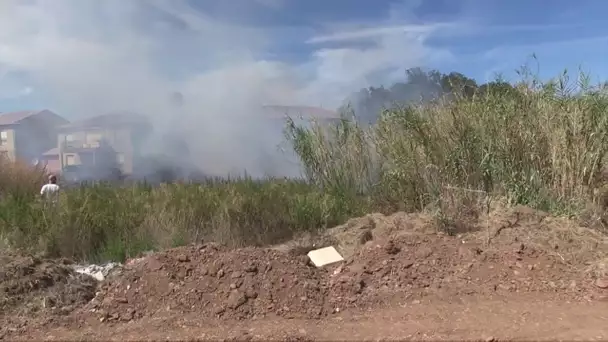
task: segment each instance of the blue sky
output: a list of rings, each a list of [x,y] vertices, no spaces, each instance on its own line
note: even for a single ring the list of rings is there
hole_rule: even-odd
[[[608,26],[601,22],[608,9],[608,2],[600,0],[527,0],[496,1],[486,0],[251,0],[27,0],[5,0],[0,5],[0,111],[35,108],[50,108],[71,117],[118,109],[152,112],[166,123],[173,123],[162,114],[169,111],[168,94],[177,90],[184,94],[187,122],[201,122],[261,103],[318,105],[333,108],[349,93],[367,85],[389,84],[403,77],[405,68],[418,66],[465,73],[483,82],[498,72],[511,79],[515,69],[526,63],[543,77],[554,76],[565,68],[575,71],[580,65],[598,80],[608,77],[604,59],[608,50]],[[538,58],[538,64],[529,57],[534,53]]]
[[[604,66],[604,56],[608,46],[608,28],[605,24],[605,14],[608,10],[608,2],[597,0],[572,1],[568,0],[545,1],[537,0],[492,1],[474,0],[421,0],[415,1],[385,0],[281,1],[279,6],[250,5],[256,10],[240,17],[234,8],[228,9],[194,0],[195,7],[236,23],[258,26],[276,30],[277,39],[272,51],[284,59],[304,60],[322,46],[303,43],[312,36],[318,35],[327,24],[361,25],[369,28],[403,27],[406,31],[408,25],[419,25],[446,24],[451,25],[428,34],[426,45],[447,52],[445,58],[428,63],[426,67],[435,67],[445,71],[457,69],[482,81],[499,71],[509,76],[514,76],[513,70],[528,62],[543,76],[551,77],[565,68],[576,69],[581,66],[603,79],[608,71]],[[336,40],[325,46],[365,45],[365,40],[354,40],[348,41]],[[534,62],[530,57],[534,52],[540,63]],[[234,1],[236,9],[243,4],[238,1]]]

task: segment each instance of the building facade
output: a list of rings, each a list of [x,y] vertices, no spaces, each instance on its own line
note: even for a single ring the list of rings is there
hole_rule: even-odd
[[[13,161],[18,160],[29,163],[37,163],[40,156],[50,149],[56,146],[56,139],[59,126],[69,123],[68,121],[50,110],[41,110],[39,111],[24,111],[5,113],[0,113],[0,157]]]

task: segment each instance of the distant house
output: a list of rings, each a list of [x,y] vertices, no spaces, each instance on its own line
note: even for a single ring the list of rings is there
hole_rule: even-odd
[[[23,111],[3,113],[0,114],[0,156],[12,161],[20,160],[30,163],[36,163],[43,153],[56,146],[57,128],[61,125],[68,124],[67,120],[49,110],[39,110],[37,111]]]
[[[129,175],[137,172],[138,162],[142,145],[152,128],[147,119],[141,115],[125,112],[116,112],[77,121],[59,127],[57,155],[59,160],[59,166],[64,173],[73,174],[79,174],[78,178],[88,177],[95,178],[105,177],[108,170],[120,170],[123,175]]]
[[[285,119],[286,116],[290,117],[297,121],[301,119],[305,121],[316,120],[319,122],[334,122],[340,119],[340,116],[338,112],[319,107],[305,106],[295,106],[273,105],[263,105],[263,111],[266,116],[271,119]]]
[[[38,159],[38,165],[45,167],[48,172],[55,174],[61,174],[61,169],[57,151],[59,149],[55,147],[43,153]]]

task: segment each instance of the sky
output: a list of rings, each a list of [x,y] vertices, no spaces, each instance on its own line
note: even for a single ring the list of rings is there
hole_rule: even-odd
[[[76,0],[0,0],[0,112],[25,109],[48,108],[71,120],[115,110],[128,110],[146,113],[154,118],[156,125],[184,136],[195,137],[208,145],[225,144],[234,136],[255,129],[250,125],[238,125],[244,115],[256,116],[250,109],[260,104],[308,105],[334,109],[352,92],[371,85],[388,85],[403,79],[406,69],[413,67],[434,68],[444,72],[458,71],[483,82],[499,74],[512,80],[516,70],[525,64],[542,77],[555,76],[566,68],[575,72],[580,66],[599,80],[608,76],[605,58],[608,52],[608,27],[602,21],[608,9],[608,2],[600,0],[512,0],[508,1],[476,0]],[[171,96],[175,91],[182,94],[185,102],[179,111],[172,107]]]
[[[542,76],[554,76],[565,68],[576,71],[579,65],[601,79],[607,75],[604,58],[608,49],[608,26],[601,24],[608,5],[603,0],[555,1],[528,0],[496,1],[469,0],[128,0],[0,0],[0,111],[43,107],[68,112],[73,116],[94,106],[99,111],[153,100],[131,99],[140,96],[159,99],[174,90],[192,96],[198,92],[206,92],[215,99],[244,91],[260,102],[287,104],[305,104],[333,108],[350,92],[369,85],[388,84],[403,77],[405,68],[418,66],[446,71],[457,70],[484,82],[499,73],[511,78],[521,65],[527,64]]]

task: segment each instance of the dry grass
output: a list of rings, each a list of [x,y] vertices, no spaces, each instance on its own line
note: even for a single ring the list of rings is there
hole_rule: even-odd
[[[6,198],[8,196],[25,196],[30,197],[35,194],[40,190],[40,186],[45,183],[48,175],[46,171],[43,167],[32,166],[25,163],[19,162],[14,163],[0,156],[0,199]]]
[[[36,195],[44,182],[39,170],[15,164],[3,164],[3,176],[19,173],[18,186],[11,187],[0,203],[0,238],[12,247],[44,252],[50,256],[63,256],[83,260],[123,260],[144,251],[178,246],[203,240],[211,240],[231,246],[264,245],[289,240],[296,232],[311,232],[338,224],[352,216],[361,215],[367,208],[358,206],[338,196],[323,192],[301,181],[236,179],[230,180],[211,179],[203,184],[166,184],[156,188],[142,184],[118,188],[108,184],[75,187],[63,191],[57,205],[46,208]]]
[[[534,79],[526,79],[517,86],[518,92],[482,94],[472,98],[455,95],[454,99],[386,110],[376,126],[366,130],[345,119],[335,130],[322,134],[321,128],[306,129],[299,127],[288,127],[288,135],[306,166],[311,181],[340,193],[348,193],[350,189],[366,189],[383,210],[394,211],[398,210],[411,211],[432,208],[440,213],[457,202],[483,206],[479,210],[492,198],[505,198],[510,205],[522,204],[557,214],[571,215],[580,213],[585,206],[594,201],[592,188],[597,187],[608,148],[608,95],[589,86],[585,75],[580,75],[575,85],[564,76],[550,82],[541,83]]]
[[[595,279],[608,277],[608,257],[604,257],[590,262],[590,265],[586,268],[585,272]]]

